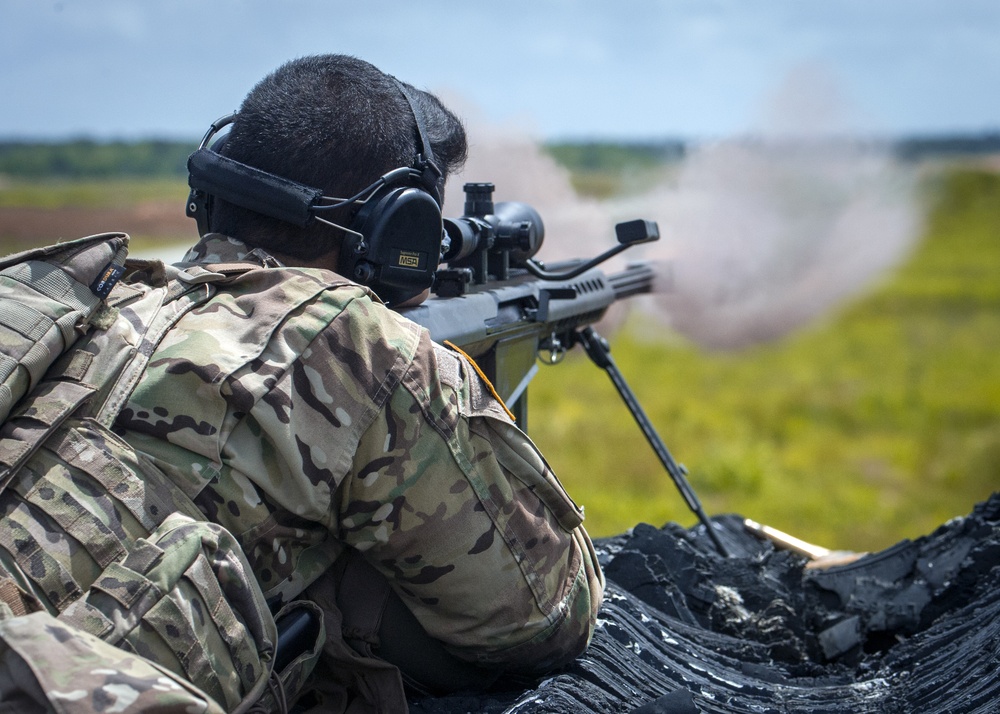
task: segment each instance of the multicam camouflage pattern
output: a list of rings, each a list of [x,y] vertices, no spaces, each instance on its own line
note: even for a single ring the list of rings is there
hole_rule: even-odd
[[[107,319],[103,328],[78,341],[0,426],[0,465],[9,476],[0,493],[0,609],[14,617],[0,636],[38,672],[55,659],[59,649],[46,650],[64,631],[48,627],[49,635],[22,652],[19,620],[30,614],[57,616],[70,632],[93,635],[132,654],[121,673],[115,667],[123,653],[110,648],[109,681],[84,677],[74,689],[74,711],[123,711],[105,696],[108,686],[127,687],[132,670],[145,668],[182,678],[211,693],[203,702],[219,701],[228,709],[258,700],[267,683],[276,640],[275,624],[237,542],[220,526],[208,523],[190,498],[103,423],[99,412],[126,387],[114,385],[119,374],[125,385],[142,370],[151,348],[184,311],[211,294],[206,285],[189,288],[175,280],[165,307],[169,288],[127,289],[120,319]],[[162,705],[183,701],[153,681],[139,700],[152,703],[163,690]],[[17,662],[9,657],[0,663],[0,678],[11,676]],[[122,702],[139,695],[129,689]],[[0,698],[0,711],[11,700]]]
[[[170,513],[183,512],[200,518],[200,512],[166,479],[141,462],[125,443],[93,421],[71,418],[57,429],[13,479],[0,497],[0,517],[4,521],[0,534],[0,573],[9,574],[36,604],[36,608],[58,614],[84,594],[105,569],[125,558],[135,541],[152,533]]]
[[[116,422],[115,430],[189,495],[208,518],[235,533],[268,598],[292,599],[328,570],[347,545],[359,549],[390,582],[428,631],[465,659],[534,672],[570,659],[586,647],[602,596],[603,580],[581,515],[527,437],[515,427],[463,357],[430,342],[424,330],[385,308],[365,290],[326,270],[281,267],[248,272],[183,317],[151,354],[147,368]],[[209,235],[186,259],[200,264],[250,260],[274,265],[237,241]]]
[[[139,655],[187,679],[232,711],[245,699],[256,702],[264,690],[269,675],[277,638],[276,626],[237,543],[227,531],[215,524],[196,521],[180,514],[173,514],[147,539],[138,539],[122,561],[110,564],[90,588],[86,596],[75,601],[58,617],[110,644]]]
[[[400,389],[396,390],[359,444],[348,487],[338,491],[341,537],[360,551],[387,577],[429,633],[448,643],[455,654],[472,661],[537,671],[552,667],[578,654],[586,646],[604,587],[591,545],[581,526],[582,513],[570,499],[529,440],[513,424],[462,356],[422,339]],[[418,408],[423,419],[412,418]]]
[[[0,711],[22,714],[46,714],[55,711],[65,714],[133,714],[224,714],[225,710],[210,697],[183,679],[142,658],[110,645],[43,612],[12,618],[0,609]]]

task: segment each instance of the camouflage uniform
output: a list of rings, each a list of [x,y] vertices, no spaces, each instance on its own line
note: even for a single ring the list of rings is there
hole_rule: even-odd
[[[225,710],[205,694],[171,672],[161,669],[149,661],[108,644],[101,639],[72,627],[43,611],[16,618],[0,611],[0,711],[21,714],[46,714],[55,710],[63,714],[127,713],[160,714],[224,714]]]
[[[313,638],[277,653],[277,625],[238,542],[222,526],[207,521],[196,505],[159,470],[108,429],[161,339],[187,311],[209,300],[228,277],[194,265],[184,271],[157,263],[133,265],[105,302],[97,300],[95,274],[102,280],[120,267],[127,235],[103,234],[0,259],[0,374],[0,408],[0,441],[0,712],[57,711],[62,712],[285,711],[283,692],[298,692],[324,641],[323,629],[309,631]],[[309,612],[314,622],[323,616],[314,604],[298,601],[276,615],[298,623]]]
[[[579,655],[589,640],[603,592],[603,578],[577,508],[528,438],[516,428],[464,356],[431,342],[425,330],[382,306],[364,289],[329,271],[281,266],[271,257],[224,236],[208,235],[184,260],[204,264],[254,260],[269,268],[246,273],[206,303],[187,313],[159,344],[114,429],[154,463],[212,520],[235,534],[268,599],[292,600],[328,571],[348,545],[358,550],[389,582],[426,630],[462,659],[493,666],[537,672]]]

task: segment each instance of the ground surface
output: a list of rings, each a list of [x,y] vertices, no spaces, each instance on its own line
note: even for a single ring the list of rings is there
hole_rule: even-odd
[[[731,516],[714,519],[732,556],[720,558],[700,527],[689,531],[672,525],[659,529],[641,524],[627,534],[601,541],[599,548],[609,582],[599,627],[588,653],[565,671],[543,681],[483,696],[413,700],[410,710],[416,714],[464,712],[570,713],[809,712],[877,713],[928,712],[996,713],[1000,685],[1000,494],[995,495],[965,518],[953,520],[926,537],[905,542],[842,567],[806,571],[802,557],[779,551],[743,531],[741,519]]]

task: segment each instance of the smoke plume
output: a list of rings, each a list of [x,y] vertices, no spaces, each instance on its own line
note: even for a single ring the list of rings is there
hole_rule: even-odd
[[[654,252],[671,263],[671,288],[656,298],[657,311],[673,328],[706,348],[729,349],[776,338],[821,315],[863,289],[905,257],[918,231],[908,175],[878,149],[840,141],[805,143],[729,141],[702,147],[689,154],[673,187],[657,189],[631,203],[634,209],[645,207],[659,220],[664,238]]]
[[[615,244],[613,225],[618,221],[641,217],[659,222],[661,241],[627,251],[622,259],[650,259],[660,266],[657,297],[646,302],[660,319],[688,338],[709,349],[730,349],[777,338],[819,317],[867,287],[906,256],[920,228],[912,195],[912,176],[878,143],[845,139],[842,132],[845,101],[838,99],[834,81],[814,66],[793,71],[762,114],[765,123],[752,138],[720,141],[693,147],[680,165],[664,171],[663,177],[641,194],[603,203],[575,195],[567,172],[521,131],[470,124],[470,161],[462,175],[449,182],[448,206],[454,214],[462,209],[461,185],[465,181],[491,181],[496,184],[495,200],[521,200],[538,208],[546,225],[546,240],[538,257],[547,260],[592,256]]]

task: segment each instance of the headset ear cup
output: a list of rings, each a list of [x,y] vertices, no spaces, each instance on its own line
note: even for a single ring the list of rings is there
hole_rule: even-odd
[[[396,186],[381,189],[366,202],[349,227],[364,239],[348,233],[341,247],[340,272],[348,278],[370,286],[382,300],[391,306],[415,296],[431,286],[439,262],[443,227],[441,210],[435,199],[423,189]]]

